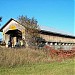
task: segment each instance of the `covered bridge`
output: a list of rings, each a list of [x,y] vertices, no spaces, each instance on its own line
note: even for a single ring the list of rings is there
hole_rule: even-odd
[[[25,40],[25,27],[23,26],[17,21],[11,18],[0,30],[3,34],[3,41],[5,41],[6,45],[6,47],[8,47],[8,43],[9,41],[13,41],[13,46],[15,46],[18,41],[22,41],[22,39]],[[65,45],[75,45],[75,36],[68,35],[54,32],[42,30],[40,30],[39,34],[41,35],[39,36],[46,40],[46,43],[52,45],[60,45],[58,44]]]

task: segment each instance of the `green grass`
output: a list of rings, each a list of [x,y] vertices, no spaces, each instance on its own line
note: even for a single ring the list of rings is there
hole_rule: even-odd
[[[8,68],[9,67],[0,67],[0,75],[75,75],[75,63],[73,59],[70,59],[62,62],[58,62],[44,63],[40,63],[25,65],[12,67]]]

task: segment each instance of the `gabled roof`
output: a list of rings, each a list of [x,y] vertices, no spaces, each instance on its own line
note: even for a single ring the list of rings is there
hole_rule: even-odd
[[[73,38],[75,39],[75,36],[64,34],[51,31],[44,30],[40,30],[41,35],[42,34],[51,35],[64,37]],[[13,20],[21,25],[18,21],[12,18],[0,29],[1,33],[3,31],[3,27],[4,28]]]
[[[4,28],[13,20],[16,22],[20,24],[19,22],[12,18],[0,29],[0,33],[1,32],[3,31],[3,27]]]
[[[71,38],[75,39],[75,36],[70,35],[66,34],[63,34],[55,32],[42,30],[40,32],[41,34],[50,35],[59,36],[60,37]]]

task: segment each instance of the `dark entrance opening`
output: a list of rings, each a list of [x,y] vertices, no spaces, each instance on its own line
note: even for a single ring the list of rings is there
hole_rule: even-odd
[[[12,43],[13,42],[14,44],[13,39],[15,37],[16,37],[16,41],[15,41],[17,45],[17,42],[20,42],[18,41],[22,39],[22,32],[20,30],[16,29],[17,30],[10,30],[5,33],[9,35],[9,41],[8,42]],[[12,47],[12,44],[11,45]]]

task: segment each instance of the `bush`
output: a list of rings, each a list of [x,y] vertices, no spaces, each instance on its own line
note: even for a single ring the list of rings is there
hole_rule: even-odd
[[[37,37],[36,39],[38,47],[44,47],[46,42],[46,40],[41,37]]]

